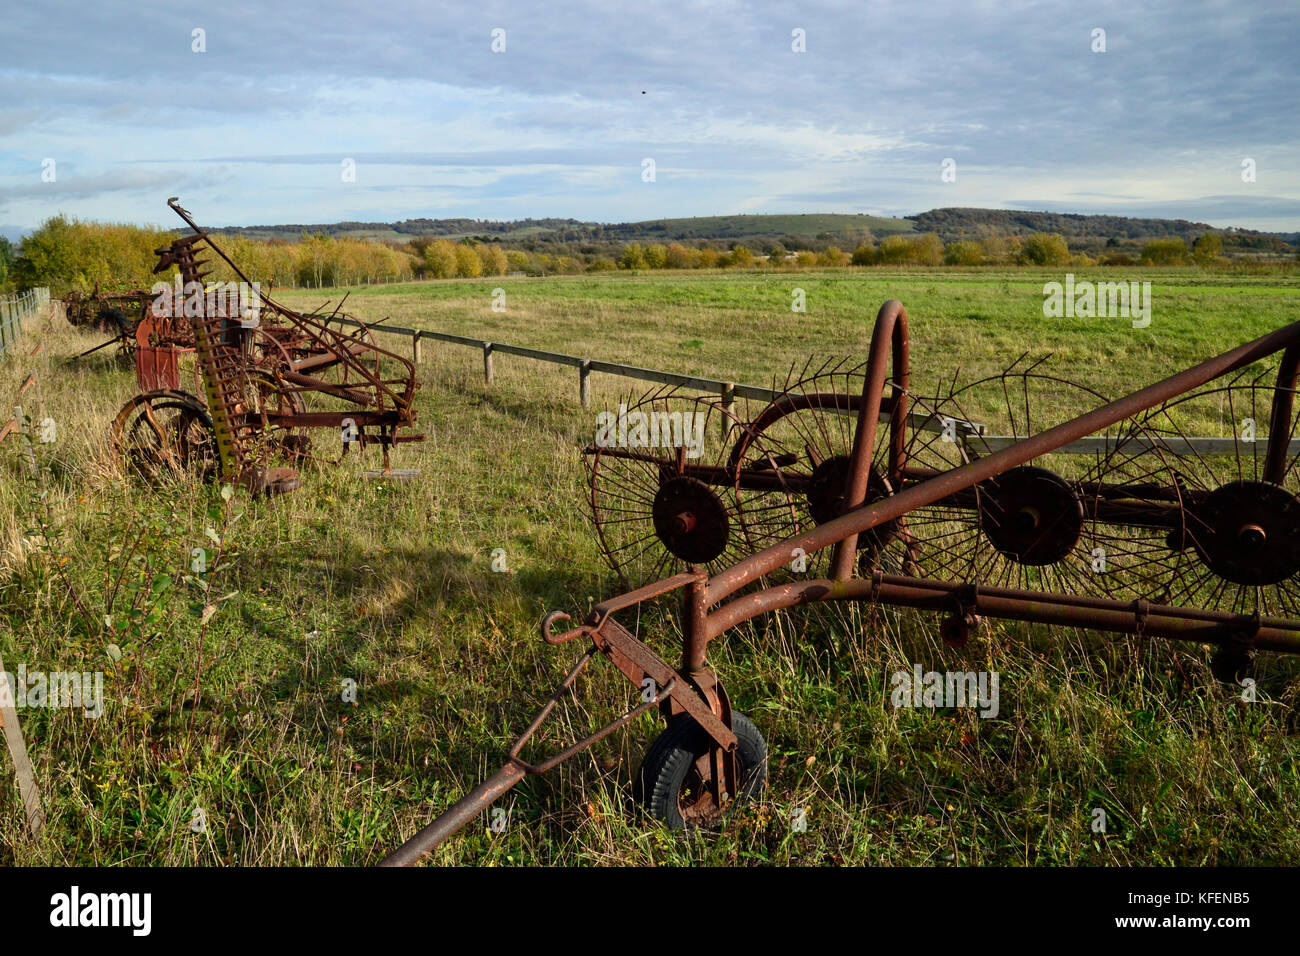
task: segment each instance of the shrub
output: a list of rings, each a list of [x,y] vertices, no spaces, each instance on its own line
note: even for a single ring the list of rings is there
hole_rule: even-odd
[[[959,266],[978,266],[984,262],[985,252],[980,243],[972,240],[961,240],[949,244],[944,251],[944,264]]]

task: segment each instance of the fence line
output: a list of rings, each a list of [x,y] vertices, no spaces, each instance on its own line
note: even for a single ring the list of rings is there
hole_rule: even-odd
[[[22,320],[42,310],[50,304],[49,288],[44,287],[30,289],[26,293],[0,297],[0,356],[4,356],[22,335]]]
[[[485,382],[490,385],[494,380],[494,354],[508,354],[579,369],[579,398],[583,408],[589,408],[591,403],[590,373],[596,372],[717,394],[728,414],[732,413],[735,397],[769,402],[781,394],[779,390],[581,357],[442,332],[364,323],[337,316],[332,321],[373,331],[410,337],[413,361],[421,362],[422,352],[420,341],[425,338],[479,349],[483,353]],[[914,412],[908,416],[912,428],[940,433],[946,424],[931,414]],[[983,425],[954,419],[957,434],[970,436],[982,434]],[[882,414],[882,421],[889,417]]]
[[[508,354],[579,369],[579,396],[583,409],[591,405],[590,372],[597,372],[718,394],[725,410],[731,414],[736,396],[759,401],[771,401],[780,394],[778,390],[580,357],[449,333],[384,325],[373,325],[339,316],[330,320],[347,325],[411,338],[412,359],[418,363],[422,359],[421,339],[430,339],[478,349],[483,353],[485,383],[492,385],[494,378],[493,355]],[[1128,458],[1159,451],[1179,457],[1201,454],[1241,454],[1241,444],[1249,444],[1254,455],[1263,456],[1268,441],[1255,442],[1233,437],[1160,437],[1153,441],[1145,436],[1123,441],[1109,436],[1092,436],[1071,443],[1057,450],[1061,454],[1109,454],[1117,451]],[[945,418],[922,412],[913,412],[908,415],[911,428],[936,433],[948,432],[954,439],[974,448],[979,455],[990,454],[1030,436],[985,434],[985,425],[958,419]],[[1289,441],[1288,455],[1300,455],[1300,438]],[[843,414],[857,414],[846,409],[836,411]],[[887,421],[889,416],[882,414],[881,421]]]

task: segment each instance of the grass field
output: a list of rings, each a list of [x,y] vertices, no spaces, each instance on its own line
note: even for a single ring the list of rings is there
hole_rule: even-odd
[[[43,477],[27,479],[18,439],[0,446],[0,652],[8,669],[106,671],[104,716],[34,706],[20,712],[50,820],[41,842],[27,840],[6,757],[0,760],[0,864],[370,864],[501,764],[506,747],[561,678],[578,651],[544,647],[535,626],[545,609],[580,612],[618,591],[584,516],[582,446],[591,441],[595,414],[641,386],[596,375],[593,409],[578,406],[576,371],[499,355],[491,389],[474,350],[425,342],[418,413],[427,442],[403,448],[394,464],[421,469],[408,485],[363,478],[378,457],[307,468],[302,489],[279,500],[223,500],[216,489],[173,486],[151,491],[120,476],[105,446],[109,420],[136,388],[131,370],[105,358],[65,367],[61,360],[100,341],[59,321],[30,323],[21,349],[0,365],[0,394],[13,397],[28,372],[38,380],[22,401],[32,419],[54,418],[59,440],[38,446]],[[762,618],[710,653],[735,705],[754,719],[770,746],[769,789],[718,832],[679,837],[635,813],[628,782],[659,726],[647,716],[546,777],[528,779],[505,800],[510,826],[493,836],[481,821],[436,852],[437,864],[900,864],[1300,864],[1297,665],[1260,657],[1256,704],[1211,679],[1203,649],[995,623],[960,651],[940,643],[934,618],[866,608]],[[1023,352],[1054,352],[1057,372],[1113,396],[1300,318],[1300,274],[1089,273],[1077,277],[1151,280],[1153,321],[1044,318],[1042,285],[1060,274],[868,270],[846,274],[616,276],[426,282],[348,290],[347,310],[358,317],[764,386],[810,358],[864,356],[875,311],[889,297],[908,306],[917,389],[995,374]],[[910,711],[889,706],[889,675],[916,660],[927,670],[994,670],[1001,675],[1001,715],[982,721],[970,710]],[[577,704],[568,704],[543,749],[619,714],[636,695],[619,674],[599,665]],[[677,607],[670,602],[628,622],[672,661]],[[191,573],[193,548],[217,549],[207,528],[223,543],[208,573]],[[277,294],[292,307],[312,307],[344,290]],[[1046,415],[1083,410],[1066,392]],[[790,311],[794,287],[805,290],[807,313]],[[505,549],[508,573],[491,570],[496,548]],[[505,312],[492,311],[493,289],[505,289]],[[1105,834],[1091,828],[1098,807],[1108,816]],[[345,681],[357,683],[356,703],[343,701]]]

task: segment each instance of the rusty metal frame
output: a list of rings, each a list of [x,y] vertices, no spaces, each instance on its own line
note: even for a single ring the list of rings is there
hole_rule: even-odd
[[[148,322],[154,350],[138,349],[137,365],[144,394],[132,399],[114,422],[116,438],[124,416],[159,389],[176,390],[175,354],[188,335],[198,356],[196,376],[215,431],[221,474],[257,490],[290,490],[298,481],[292,469],[264,469],[248,461],[250,441],[269,428],[298,429],[356,427],[356,443],[362,448],[371,443],[382,446],[385,471],[392,471],[388,455],[393,444],[423,440],[423,435],[401,432],[415,424],[414,395],[419,386],[413,361],[377,345],[367,326],[359,322],[360,332],[343,332],[338,306],[329,314],[301,313],[281,305],[259,290],[259,321],[252,327],[219,315],[210,315],[207,297],[200,315],[187,315],[176,301],[169,316],[155,306],[139,324],[142,331]],[[155,274],[175,266],[187,288],[192,282],[206,288],[201,251],[209,248],[248,286],[254,283],[173,197],[167,204],[192,230],[159,251]],[[301,398],[306,394],[326,395],[355,407],[330,411],[308,411]],[[249,384],[256,384],[264,408],[255,408],[247,399]],[[396,366],[396,374],[385,372],[386,366]],[[143,366],[150,366],[147,383]]]
[[[596,604],[584,625],[556,636],[550,628],[568,615],[552,611],[542,621],[542,636],[551,645],[586,636],[601,651],[636,685],[646,674],[666,688],[665,714],[688,713],[712,740],[715,754],[735,753],[725,693],[706,661],[708,645],[740,624],[776,610],[805,604],[842,601],[869,602],[926,610],[970,620],[974,615],[1216,645],[1240,656],[1262,650],[1300,655],[1300,621],[1203,609],[986,586],[887,574],[877,569],[867,578],[853,578],[856,537],[920,508],[941,502],[962,503],[976,485],[1184,394],[1283,350],[1274,393],[1264,475],[1276,484],[1286,467],[1294,389],[1300,376],[1300,322],[1286,326],[1084,414],[947,472],[908,474],[901,431],[907,419],[908,329],[904,306],[892,300],[883,305],[877,317],[858,414],[847,487],[849,507],[844,514],[750,556],[710,577],[698,567]],[[682,668],[674,669],[614,620],[615,614],[679,590],[683,592]],[[412,864],[522,778],[513,749],[510,764],[385,860],[386,864]],[[919,478],[890,496],[867,503],[867,484],[877,427],[884,412],[891,424],[889,471],[894,478]],[[784,566],[796,547],[808,555],[834,548],[830,578],[762,586],[765,576]],[[1116,512],[1128,520],[1162,522],[1160,507]],[[712,785],[719,791],[732,783],[717,776]]]

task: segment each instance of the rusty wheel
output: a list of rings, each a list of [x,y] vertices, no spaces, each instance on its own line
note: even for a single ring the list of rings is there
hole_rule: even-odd
[[[278,381],[272,373],[260,369],[249,373],[246,380],[247,408],[257,425],[259,435],[265,438],[266,453],[271,457],[278,455],[291,464],[301,463],[308,455],[311,447],[310,431],[306,426],[286,427],[274,424],[279,416],[304,414],[307,410],[301,393]]]
[[[602,553],[627,588],[637,587],[700,564],[713,573],[778,540],[768,526],[750,521],[757,506],[749,506],[746,498],[758,494],[736,486],[734,469],[728,465],[728,452],[745,428],[746,404],[738,400],[735,409],[726,410],[718,400],[663,387],[639,399],[629,399],[600,414],[595,442],[584,451],[589,475],[589,503]],[[761,443],[755,444],[755,455],[762,455]],[[782,498],[776,505],[789,508]]]
[[[756,726],[742,713],[732,712],[732,729],[737,736],[740,761],[739,795],[727,807],[719,807],[713,797],[711,785],[711,740],[693,719],[683,715],[674,719],[648,749],[635,780],[634,795],[650,815],[664,822],[672,829],[692,828],[716,823],[726,810],[738,801],[757,797],[766,783],[767,746]]]
[[[137,395],[126,403],[115,418],[111,428],[111,437],[115,453],[128,470],[152,482],[176,478],[207,480],[216,473],[218,460],[214,428],[210,415],[201,401],[188,393],[170,390],[158,390]]]
[[[1172,517],[1165,527],[1148,529],[1142,536],[1145,549],[1138,595],[1158,603],[1199,607],[1266,616],[1294,617],[1300,613],[1300,458],[1293,455],[1290,446],[1271,470],[1267,459],[1274,395],[1274,370],[1244,372],[1228,384],[1199,390],[1151,410],[1143,422],[1160,443],[1158,452],[1147,457],[1162,466]],[[1291,415],[1279,423],[1286,432],[1278,437],[1293,443],[1300,428],[1296,402]],[[1196,435],[1219,437],[1218,443],[1204,443],[1191,440]]]
[[[1144,454],[1153,437],[1141,423],[1130,419],[1088,438],[1089,445],[1076,452],[1045,454],[909,515],[909,526],[919,542],[919,561],[927,576],[982,585],[1077,594],[1101,593],[1130,600],[1148,544],[1133,528],[1144,523],[1158,525],[1168,519],[1169,504],[1161,500],[1162,463]],[[984,434],[968,434],[960,441],[937,442],[929,450],[944,462],[936,471],[951,470],[1068,420],[1085,410],[1107,404],[1107,396],[1044,371],[1041,362],[1025,363],[1023,358],[1004,373],[972,383],[930,403],[942,421],[958,419],[982,424]]]
[[[730,455],[740,487],[754,486],[754,492],[741,501],[747,520],[780,541],[842,516],[857,422],[867,367],[842,361],[793,370],[775,398],[753,421],[749,432],[740,435]],[[918,573],[915,538],[908,526],[912,516],[903,516],[858,537],[859,565],[864,574],[876,566],[892,574]],[[941,439],[941,430],[924,402],[909,394],[909,422],[904,427],[904,457],[914,471],[946,466],[945,458],[930,451]],[[867,487],[868,504],[897,493],[908,480],[906,468],[902,474],[890,474],[890,423],[882,420],[877,427]],[[834,547],[808,556],[791,555],[792,563],[773,577],[819,578],[828,574]]]
[[[115,352],[116,357],[124,363],[129,364],[134,362],[137,345],[135,334],[135,325],[122,310],[114,307],[105,307],[98,312],[95,321],[96,330],[116,336],[118,342]]]

